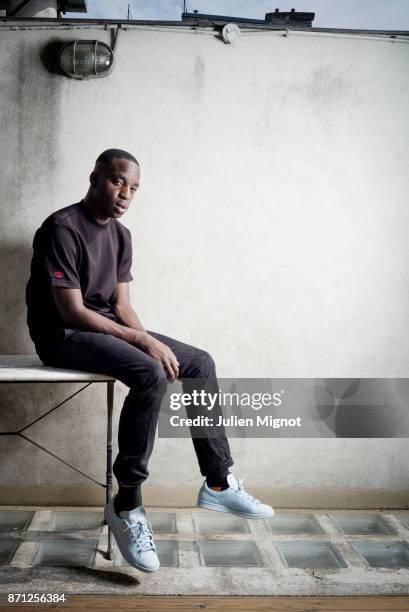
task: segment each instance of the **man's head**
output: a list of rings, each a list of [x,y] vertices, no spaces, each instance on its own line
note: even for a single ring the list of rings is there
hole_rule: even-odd
[[[87,204],[95,215],[102,221],[107,221],[111,218],[120,218],[127,210],[139,185],[140,175],[140,169],[138,161],[128,152],[118,149],[108,149],[99,155],[96,161],[95,167],[90,176],[90,186],[86,199]]]

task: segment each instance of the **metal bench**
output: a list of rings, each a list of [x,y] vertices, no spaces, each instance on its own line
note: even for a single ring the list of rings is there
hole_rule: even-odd
[[[0,432],[0,436],[17,436],[32,444],[93,482],[106,489],[106,502],[112,498],[112,421],[115,378],[101,374],[49,367],[44,366],[38,357],[33,355],[0,355],[0,383],[66,383],[83,382],[87,383],[80,389],[46,412],[17,431],[10,431]],[[38,443],[28,437],[26,433],[30,427],[83,391],[93,383],[107,383],[107,429],[106,484],[102,483],[94,479]],[[112,560],[112,542],[111,533],[108,526],[108,539],[107,558]]]

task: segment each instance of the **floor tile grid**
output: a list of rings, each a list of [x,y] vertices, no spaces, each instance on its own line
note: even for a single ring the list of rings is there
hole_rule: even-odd
[[[263,561],[265,568],[276,569],[283,567],[281,558],[273,542],[294,541],[328,541],[333,543],[349,567],[366,567],[370,566],[348,545],[352,541],[405,541],[409,543],[409,531],[398,518],[399,514],[380,513],[382,517],[397,533],[393,535],[374,534],[350,535],[340,533],[330,518],[328,513],[321,514],[311,513],[323,530],[323,534],[296,534],[280,535],[272,534],[263,520],[249,521],[250,533],[246,534],[210,534],[194,531],[193,524],[193,512],[185,510],[163,509],[163,512],[174,513],[177,519],[178,534],[164,534],[156,535],[154,539],[169,540],[175,540],[179,542],[179,567],[191,567],[199,564],[197,551],[188,547],[192,541],[255,541]],[[0,538],[11,537],[23,540],[9,564],[14,566],[27,567],[31,565],[29,559],[34,557],[40,537],[44,539],[59,539],[63,536],[69,539],[96,539],[96,533],[87,533],[83,532],[62,534],[57,532],[46,532],[52,516],[52,510],[38,510],[27,530],[18,534],[3,532]],[[106,550],[106,525],[103,532],[97,535],[99,541],[98,550]],[[106,565],[101,554],[97,554],[95,563]]]
[[[346,569],[355,567],[364,569],[370,567],[369,563],[356,552],[350,544],[357,541],[379,541],[396,542],[402,541],[409,543],[409,531],[394,515],[377,514],[398,533],[392,534],[366,534],[354,535],[342,533],[337,528],[330,517],[332,513],[310,513],[324,532],[320,534],[273,534],[268,528],[264,521],[248,521],[250,528],[250,534],[231,534],[225,533],[221,534],[192,532],[193,515],[182,511],[183,514],[178,513],[178,541],[189,540],[194,536],[194,541],[254,541],[261,555],[265,569],[278,569],[284,566],[275,543],[293,541],[328,542],[334,545],[337,552],[347,565]],[[197,556],[193,553],[190,563],[195,561]],[[155,539],[167,537],[161,534]]]
[[[98,540],[102,533],[74,531],[66,532],[55,532],[49,530],[54,518],[53,513],[59,511],[41,509],[35,511],[33,518],[25,531],[15,532],[4,532],[0,533],[0,540],[6,537],[11,537],[21,542],[13,556],[9,561],[8,565],[14,567],[26,568],[31,567],[39,548],[39,543],[50,541],[66,540],[76,542],[80,542],[86,540]],[[98,543],[97,550],[99,550],[101,545]],[[83,511],[80,507],[77,511]],[[88,512],[85,508],[83,512]],[[103,546],[106,546],[104,542]]]
[[[342,533],[337,528],[330,517],[333,513],[326,512],[322,513],[311,513],[320,526],[323,531],[323,534],[273,534],[270,530],[270,545],[275,543],[295,541],[310,542],[328,542],[334,545],[336,550],[348,567],[342,569],[355,568],[359,568],[363,569],[371,567],[369,563],[356,552],[350,544],[354,542],[364,542],[368,541],[381,542],[405,542],[409,544],[409,530],[404,527],[401,522],[392,515],[380,514],[382,517],[397,533],[393,534],[363,534],[355,535]]]
[[[178,534],[155,534],[155,540],[176,540],[179,545],[180,568],[187,567],[200,566],[199,556],[196,547],[188,548],[193,542],[220,541],[226,542],[247,541],[255,541],[265,569],[281,569],[285,566],[274,543],[294,541],[323,542],[329,542],[333,544],[348,568],[369,568],[369,564],[350,546],[350,542],[371,540],[374,541],[405,541],[409,543],[409,530],[405,528],[399,520],[392,516],[384,517],[398,533],[392,535],[374,534],[350,535],[341,533],[331,520],[327,513],[312,515],[323,530],[323,534],[272,534],[263,520],[248,521],[250,532],[246,534],[214,533],[201,533],[194,530],[193,515],[192,511],[181,510],[176,512]]]
[[[231,515],[216,513],[198,509],[187,511],[177,515],[178,527],[180,537],[192,542],[193,554],[186,556],[186,560],[189,564],[189,568],[208,566],[206,567],[221,568],[226,567],[225,563],[213,565],[209,563],[209,559],[215,554],[210,551],[214,542],[217,549],[219,544],[231,542],[236,549],[244,544],[248,544],[246,553],[248,558],[253,558],[250,562],[250,567],[262,567],[267,568],[268,558],[264,559],[251,531],[250,522]],[[211,529],[207,530],[200,530],[200,523],[207,522],[210,526],[212,522],[219,520],[219,523],[225,523],[229,518],[235,522],[237,528],[237,522],[241,522],[246,532],[242,533],[235,532],[233,533],[224,531],[216,532]],[[230,553],[233,557],[234,552],[230,547]]]
[[[36,541],[30,541],[30,539],[35,532],[42,534],[46,529],[50,521],[52,514],[52,510],[36,510],[34,516],[28,527],[25,531],[18,533],[14,533],[15,537],[22,541],[20,544],[12,558],[8,564],[10,566],[24,568],[31,567],[38,545]]]
[[[335,545],[335,548],[348,567],[369,568],[369,564],[353,549],[350,543],[360,541],[380,541],[395,542],[404,541],[409,543],[409,530],[403,526],[399,520],[389,515],[382,515],[382,518],[398,533],[392,534],[367,534],[353,535],[340,532],[331,519],[329,513],[310,513],[324,532],[320,534],[273,534],[264,521],[260,520],[248,521],[250,529],[250,534],[210,534],[194,532],[193,536],[196,541],[254,541],[262,557],[265,568],[274,569],[283,568],[283,563],[275,543],[296,541],[309,542],[327,542]],[[179,529],[179,539],[192,537],[189,515],[187,513],[183,519],[184,529]],[[156,539],[164,537],[160,534]],[[181,521],[179,516],[179,526]]]

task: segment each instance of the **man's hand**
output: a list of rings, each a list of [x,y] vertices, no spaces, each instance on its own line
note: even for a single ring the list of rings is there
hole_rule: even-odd
[[[137,340],[135,343],[136,346],[145,352],[150,356],[161,363],[165,371],[168,378],[173,382],[179,375],[179,363],[174,353],[168,346],[147,333],[143,334],[142,339],[139,331]]]
[[[112,335],[126,341],[140,349],[162,364],[168,378],[173,382],[179,375],[179,364],[173,351],[166,345],[147,333],[141,325],[135,312],[136,319],[128,320],[130,309],[125,307],[121,309],[122,314],[125,319],[124,324],[120,324],[104,316],[85,307],[83,301],[81,290],[74,288],[66,288],[51,286],[52,294],[63,321],[64,326],[82,330],[100,332]],[[132,322],[139,325],[141,329],[131,327]]]

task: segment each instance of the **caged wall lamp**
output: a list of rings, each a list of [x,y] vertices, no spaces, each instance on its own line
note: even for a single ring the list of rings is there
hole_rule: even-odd
[[[77,40],[64,44],[60,51],[58,59],[59,66],[66,76],[78,79],[96,78],[106,76],[110,71],[113,65],[114,57],[114,52],[106,43],[95,40]]]

